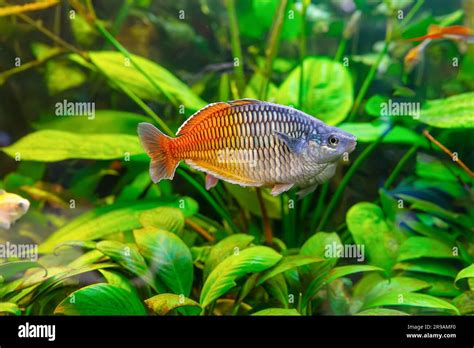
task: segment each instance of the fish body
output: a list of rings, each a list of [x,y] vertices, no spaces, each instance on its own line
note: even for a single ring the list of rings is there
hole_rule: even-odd
[[[163,179],[172,179],[176,168],[180,161],[184,160],[189,166],[207,173],[206,184],[207,190],[216,184],[219,179],[243,186],[272,187],[272,194],[277,195],[295,186],[302,187],[300,194],[304,195],[314,190],[318,184],[325,182],[334,175],[337,163],[345,153],[351,153],[356,145],[356,137],[337,128],[329,126],[317,119],[291,107],[249,99],[242,100],[210,104],[193,115],[179,128],[176,138],[169,138],[148,122],[139,124],[138,133],[142,144],[151,159],[150,176],[155,183]]]
[[[446,27],[442,27],[438,25],[431,25],[428,27],[428,31],[427,35],[409,39],[408,41],[414,42],[417,41],[422,41],[426,39],[442,39],[446,38],[448,39],[469,40],[473,37],[474,31],[468,27],[457,25]]]
[[[16,194],[8,193],[4,190],[0,190],[0,228],[9,229],[13,223],[22,217],[28,210],[30,205],[29,201]]]

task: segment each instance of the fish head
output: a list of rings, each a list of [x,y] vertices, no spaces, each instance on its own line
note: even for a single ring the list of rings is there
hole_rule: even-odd
[[[26,214],[30,206],[30,202],[26,199],[18,195],[12,193],[8,193],[4,192],[4,193],[0,195],[0,214],[5,217],[11,222],[13,222],[17,220]]]
[[[357,137],[336,127],[325,126],[323,127],[318,127],[317,132],[311,133],[308,138],[307,153],[311,160],[317,163],[329,163],[338,162],[344,155],[352,152],[355,148],[357,144]]]

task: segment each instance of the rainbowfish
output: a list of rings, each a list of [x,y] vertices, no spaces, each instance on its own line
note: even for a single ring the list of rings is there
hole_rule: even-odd
[[[297,193],[301,197],[314,191],[318,185],[328,180],[334,175],[338,161],[356,148],[356,138],[352,135],[293,108],[276,104],[250,99],[244,99],[228,102],[219,102],[208,105],[194,114],[179,128],[176,138],[168,137],[150,123],[139,123],[138,128],[139,137],[143,147],[151,159],[150,175],[154,184],[163,179],[173,179],[176,168],[183,159],[190,167],[206,172],[206,190],[216,185],[219,179],[242,186],[265,187],[272,187],[272,194],[277,195],[297,186],[303,189]]]
[[[474,31],[468,27],[457,25],[446,27],[442,27],[438,25],[431,25],[428,27],[428,31],[427,35],[422,36],[413,38],[407,40],[412,42],[417,41],[421,41],[427,39],[442,39],[446,38],[447,39],[462,40],[466,41],[471,42],[474,37]]]
[[[12,224],[17,220],[21,218],[28,210],[30,205],[29,201],[16,194],[8,193],[5,191],[0,189],[0,228],[9,229]]]

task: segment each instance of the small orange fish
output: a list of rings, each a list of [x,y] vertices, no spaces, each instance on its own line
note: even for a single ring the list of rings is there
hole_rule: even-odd
[[[406,67],[409,68],[413,67],[416,64],[421,60],[425,49],[427,45],[433,40],[428,38],[429,39],[424,39],[424,41],[418,45],[410,49],[404,58],[404,62]]]
[[[139,123],[138,132],[142,145],[151,159],[150,174],[154,183],[164,179],[172,179],[179,162],[183,160],[191,167],[208,173],[206,179],[206,190],[215,186],[219,179],[243,186],[272,187],[272,194],[277,195],[290,189],[296,185],[303,189],[298,193],[300,197],[314,191],[317,185],[326,181],[333,176],[338,162],[344,155],[354,151],[357,139],[352,135],[337,128],[325,124],[321,121],[296,109],[281,105],[249,99],[210,104],[193,115],[179,128],[176,138],[167,137],[150,123]]]
[[[414,38],[407,40],[412,42],[425,40],[426,39],[443,39],[445,38],[450,39],[467,40],[471,40],[474,34],[473,30],[465,26],[457,25],[446,27],[442,27],[438,25],[431,25],[428,27],[428,31],[427,35],[422,36]]]

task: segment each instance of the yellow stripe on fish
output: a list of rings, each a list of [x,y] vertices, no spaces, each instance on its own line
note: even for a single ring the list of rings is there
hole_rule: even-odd
[[[192,167],[207,173],[206,185],[207,189],[215,185],[219,179],[244,186],[266,186],[273,187],[272,193],[276,195],[287,190],[296,185],[303,188],[303,194],[313,191],[317,185],[332,177],[337,163],[343,154],[353,152],[357,141],[354,136],[339,129],[327,125],[313,117],[293,108],[271,103],[248,99],[210,104],[193,115],[179,128],[176,139],[168,137],[151,124],[141,123],[137,129],[142,145],[151,159],[150,176],[155,183],[163,179],[172,179],[177,165],[183,160]]]

